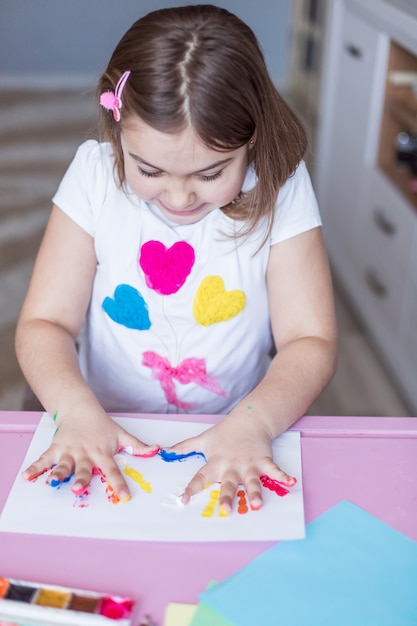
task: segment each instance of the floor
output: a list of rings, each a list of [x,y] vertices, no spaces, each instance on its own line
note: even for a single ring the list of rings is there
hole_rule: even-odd
[[[34,260],[50,210],[51,199],[61,178],[79,143],[93,134],[94,118],[91,94],[68,92],[3,92],[0,95],[0,344],[0,410],[17,410],[21,408],[26,387],[14,353],[14,336],[16,320],[26,291]],[[331,383],[310,409],[309,414],[329,415],[407,416],[411,413],[383,366],[358,320],[353,313],[341,289],[335,284],[335,295],[340,337],[340,349],[338,370]]]

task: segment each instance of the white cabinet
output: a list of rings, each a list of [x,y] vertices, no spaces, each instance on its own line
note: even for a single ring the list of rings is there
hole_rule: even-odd
[[[397,106],[399,92],[392,93],[391,76],[396,70],[417,71],[417,17],[396,11],[391,6],[385,17],[382,7],[387,4],[378,0],[334,0],[329,17],[325,44],[317,141],[315,148],[314,181],[323,218],[325,238],[335,275],[341,282],[412,409],[417,412],[417,197],[409,193],[410,174],[400,171],[396,159],[394,140],[399,130],[414,131],[403,126],[404,119],[391,120],[391,97]],[[410,32],[414,32],[413,47],[410,51]],[[417,129],[417,93],[415,103],[416,133]],[[410,21],[415,20],[415,30],[410,29]],[[405,31],[403,42],[401,27],[403,22]],[[412,123],[413,115],[407,117]]]
[[[381,172],[374,170],[369,173],[369,194],[364,194],[365,198],[362,215],[358,221],[356,269],[354,297],[357,305],[366,317],[368,325],[389,358],[398,343],[403,314],[405,295],[409,286],[409,277],[413,236],[415,225],[415,217],[400,194]]]
[[[315,180],[328,241],[328,245],[336,266],[341,265],[343,274],[350,274],[350,263],[344,263],[344,257],[356,261],[356,252],[352,254],[357,246],[358,222],[363,212],[363,187],[366,182],[367,150],[372,137],[372,127],[373,105],[375,90],[383,91],[382,71],[378,67],[386,67],[386,37],[347,9],[345,3],[336,1],[330,16],[328,39],[323,72],[321,109],[318,136],[318,151],[315,162],[316,175]]]

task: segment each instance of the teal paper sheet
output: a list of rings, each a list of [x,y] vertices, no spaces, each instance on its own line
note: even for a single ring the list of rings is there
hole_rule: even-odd
[[[195,613],[189,625],[190,626],[233,626],[230,622],[203,602],[201,601],[198,605]],[[209,583],[207,588],[210,589],[214,587],[218,582],[213,581]]]
[[[417,626],[417,543],[413,541],[348,501],[343,501],[306,526],[306,539],[279,543],[259,556],[233,576],[201,594],[201,599],[236,626],[276,626],[282,624],[292,626]]]
[[[189,626],[234,626],[231,622],[215,611],[209,606],[205,604],[202,600],[198,605],[196,611]]]

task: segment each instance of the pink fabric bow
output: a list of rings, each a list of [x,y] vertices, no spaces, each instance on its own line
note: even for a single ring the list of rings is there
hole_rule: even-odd
[[[176,367],[172,367],[167,359],[159,355],[152,351],[147,351],[143,353],[142,365],[152,369],[152,374],[153,378],[159,380],[168,402],[180,408],[192,408],[198,405],[190,403],[181,402],[176,395],[174,385],[174,378],[181,384],[186,384],[193,382],[205,389],[223,397],[227,397],[229,395],[221,389],[215,378],[206,372],[205,361],[202,359],[191,358],[185,359]]]
[[[130,69],[129,71],[124,72],[117,84],[114,92],[109,91],[107,92],[103,92],[100,97],[100,102],[101,106],[107,110],[111,110],[113,112],[113,116],[116,122],[119,122],[121,118],[120,110],[122,107],[122,101],[121,97],[125,84],[131,73]]]

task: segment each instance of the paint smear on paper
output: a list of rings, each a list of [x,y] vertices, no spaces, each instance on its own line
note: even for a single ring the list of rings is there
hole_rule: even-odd
[[[241,489],[242,490],[238,490],[237,494],[238,498],[238,509],[237,509],[239,514],[246,514],[249,510],[247,502],[246,494],[245,490]]]
[[[65,478],[61,480],[60,480],[53,478],[51,480],[50,476],[52,475],[56,465],[54,465],[50,470],[49,474],[47,478],[46,483],[52,487],[55,488],[60,489],[63,484],[67,483],[71,480],[74,475],[74,472]]]
[[[144,479],[142,474],[138,471],[131,467],[126,466],[123,471],[128,476],[138,484],[145,492],[150,493],[152,492],[152,488],[151,484]]]
[[[214,516],[216,508],[218,511],[218,517],[225,517],[229,515],[229,511],[226,510],[218,504],[220,493],[220,489],[215,489],[210,492],[209,501],[201,514],[202,517],[206,518],[210,518]]]
[[[263,474],[260,478],[261,484],[266,488],[274,492],[279,496],[284,496],[291,492],[283,486],[280,482],[273,479]]]
[[[75,508],[86,508],[89,506],[90,492],[91,491],[86,490],[81,493],[75,497],[73,504],[74,509]]]
[[[188,453],[182,454],[178,454],[174,452],[169,452],[165,450],[161,449],[158,453],[164,461],[169,462],[178,461],[182,461],[189,457],[196,456],[201,456],[205,460],[205,456],[202,452],[194,451]]]

